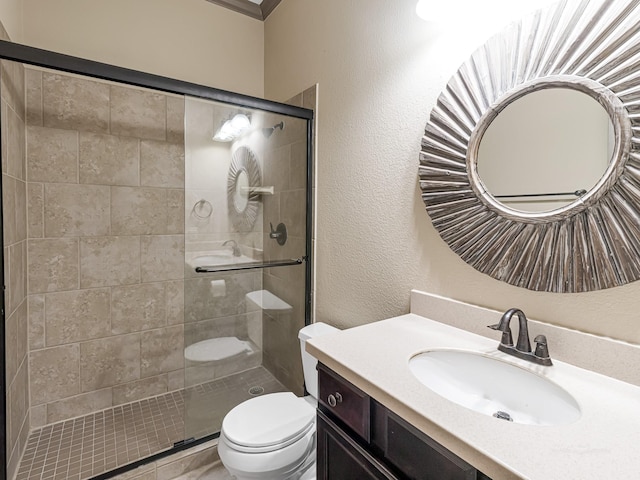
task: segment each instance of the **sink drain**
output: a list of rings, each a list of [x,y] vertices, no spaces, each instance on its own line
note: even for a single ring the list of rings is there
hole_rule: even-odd
[[[497,411],[497,412],[493,414],[493,417],[500,419],[505,420],[512,422],[513,422],[513,420],[511,416],[507,412],[501,411]]]
[[[264,388],[260,386],[253,386],[255,387],[251,387],[248,391],[249,394],[254,395],[259,395],[263,393],[264,393]]]

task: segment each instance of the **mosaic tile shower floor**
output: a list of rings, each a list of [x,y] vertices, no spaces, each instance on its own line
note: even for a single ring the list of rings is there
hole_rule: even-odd
[[[285,387],[281,384],[262,366],[247,371],[183,390],[172,392],[36,429],[29,434],[26,448],[15,480],[81,480],[88,479],[171,448],[175,443],[189,437],[198,438],[218,431],[223,417],[235,405],[258,394],[286,391]]]

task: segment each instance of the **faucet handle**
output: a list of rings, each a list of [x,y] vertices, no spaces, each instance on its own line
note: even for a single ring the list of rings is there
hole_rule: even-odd
[[[540,358],[546,359],[550,358],[548,349],[547,340],[545,335],[537,335],[534,339],[536,346],[535,350],[534,355]]]

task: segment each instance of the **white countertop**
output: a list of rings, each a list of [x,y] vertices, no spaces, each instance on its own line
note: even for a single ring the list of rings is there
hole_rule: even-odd
[[[495,480],[519,478],[537,480],[556,480],[623,479],[640,478],[640,387],[555,360],[552,367],[538,366],[497,351],[500,331],[493,340],[413,314],[401,316],[311,339],[307,343],[307,351],[355,385],[422,431]],[[561,386],[577,400],[583,415],[576,423],[558,426],[523,425],[504,421],[464,408],[434,393],[417,380],[409,370],[408,363],[411,356],[437,347],[477,351],[529,369]]]

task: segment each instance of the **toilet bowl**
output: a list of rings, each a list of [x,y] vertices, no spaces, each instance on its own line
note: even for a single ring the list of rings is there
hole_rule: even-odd
[[[239,480],[252,479],[275,480],[314,480],[316,476],[315,462],[316,458],[316,428],[317,384],[316,359],[306,353],[305,348],[306,340],[313,337],[339,331],[335,328],[323,323],[315,323],[300,330],[299,334],[305,383],[310,395],[300,398],[289,392],[273,393],[250,399],[233,408],[224,418],[218,444],[218,453],[223,464],[229,472]]]

